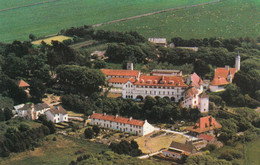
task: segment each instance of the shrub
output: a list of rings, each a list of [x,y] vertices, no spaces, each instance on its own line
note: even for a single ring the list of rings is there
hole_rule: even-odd
[[[89,139],[93,138],[94,134],[94,132],[91,128],[87,128],[87,130],[86,128],[84,132],[85,138]]]
[[[21,123],[18,128],[19,130],[19,131],[23,132],[29,130],[30,129],[30,125],[29,125],[26,123]]]

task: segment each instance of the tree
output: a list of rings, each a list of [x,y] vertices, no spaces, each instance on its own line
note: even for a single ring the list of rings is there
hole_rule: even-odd
[[[87,128],[87,130],[86,128],[84,132],[85,138],[89,139],[93,138],[94,134],[94,132],[91,128]]]
[[[92,128],[93,132],[95,132],[96,136],[98,135],[100,131],[100,127],[98,125],[94,125]]]
[[[4,110],[3,112],[1,108],[0,111],[0,121],[5,121],[5,117]]]
[[[94,66],[95,69],[99,69],[107,67],[106,66],[106,62],[103,60],[99,59],[95,59],[93,62]]]
[[[30,82],[30,95],[32,96],[32,100],[35,104],[36,103],[42,102],[42,99],[46,91],[46,90],[45,86],[44,86],[42,81],[38,79],[32,79]]]
[[[103,86],[105,83],[105,77],[101,71],[97,70],[92,70],[85,67],[78,66],[74,65],[62,65],[58,67],[57,68],[57,78],[56,78],[61,86],[67,91],[73,93],[78,93],[89,96],[94,93],[96,92],[100,92],[100,86]]]
[[[32,34],[30,34],[29,37],[30,40],[32,41],[36,40],[36,36]]]
[[[26,123],[21,123],[18,128],[20,132],[21,131],[22,132],[30,130],[30,125],[29,125]]]
[[[5,108],[4,110],[5,120],[9,120],[13,117],[13,113],[12,112],[9,108]]]
[[[203,156],[198,155],[194,156],[189,156],[185,162],[185,164],[183,165],[199,165],[197,164],[204,165],[212,164],[217,165],[232,165],[232,163],[225,160],[219,160],[215,158],[213,158],[210,156]]]

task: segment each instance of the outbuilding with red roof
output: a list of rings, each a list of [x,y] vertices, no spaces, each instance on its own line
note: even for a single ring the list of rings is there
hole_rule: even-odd
[[[143,136],[151,133],[154,131],[154,127],[145,120],[145,121],[133,119],[132,117],[128,118],[122,117],[117,115],[115,116],[105,114],[107,113],[102,114],[93,112],[93,113],[90,117],[92,126],[93,125],[98,125],[105,128],[108,128],[121,131],[124,132],[131,133]]]

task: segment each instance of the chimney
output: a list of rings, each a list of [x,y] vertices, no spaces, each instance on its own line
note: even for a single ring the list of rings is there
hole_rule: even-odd
[[[103,113],[103,116],[106,116],[106,113]]]
[[[96,111],[93,111],[93,115],[95,112]]]
[[[228,72],[229,68],[229,65],[225,65],[225,68]]]
[[[147,120],[143,121],[146,123],[147,123]]]
[[[118,114],[116,114],[115,118],[118,118]]]
[[[129,119],[130,122],[132,119],[132,115]]]

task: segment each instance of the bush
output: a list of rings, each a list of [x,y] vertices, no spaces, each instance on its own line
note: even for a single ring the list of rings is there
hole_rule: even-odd
[[[85,138],[89,139],[93,138],[94,134],[94,132],[91,128],[87,128],[87,130],[86,128],[84,132]]]
[[[21,123],[18,128],[19,130],[19,131],[23,132],[29,130],[30,129],[30,125],[29,125],[26,123]]]
[[[54,136],[52,140],[55,141],[58,139],[55,137]]]
[[[242,154],[240,151],[232,149],[227,149],[229,150],[225,150],[221,152],[220,157],[221,159],[225,159],[229,161],[233,160],[234,159],[238,159],[242,158],[243,155]]]

